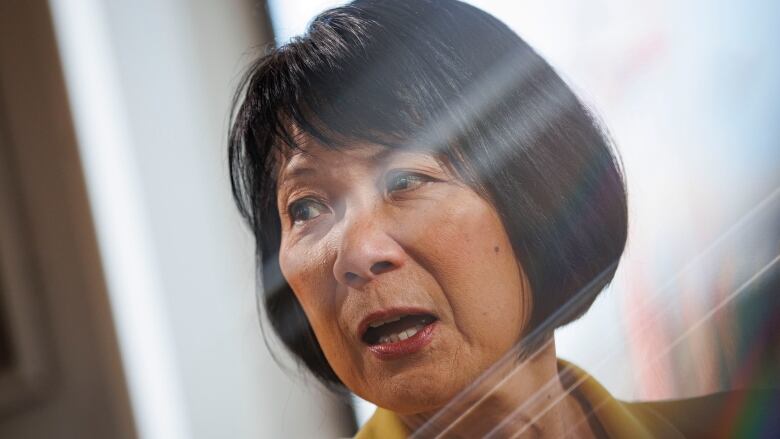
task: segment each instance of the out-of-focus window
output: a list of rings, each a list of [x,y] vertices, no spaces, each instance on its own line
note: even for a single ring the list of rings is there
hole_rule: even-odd
[[[99,0],[49,0],[94,221],[135,422],[140,438],[176,438],[342,437],[352,432],[351,420],[339,402],[299,381],[291,380],[272,359],[263,342],[256,309],[253,249],[254,239],[241,220],[231,197],[225,146],[231,98],[242,69],[255,54],[251,49],[263,43],[265,15],[253,2],[185,2],[170,0],[105,1]]]

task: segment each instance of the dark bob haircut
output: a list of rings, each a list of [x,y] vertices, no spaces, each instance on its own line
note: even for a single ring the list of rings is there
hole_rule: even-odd
[[[281,228],[276,197],[276,178],[282,157],[300,148],[301,132],[332,148],[345,148],[357,142],[430,151],[496,208],[532,288],[532,312],[527,339],[545,340],[554,329],[581,316],[613,276],[625,244],[627,231],[627,201],[620,167],[609,141],[593,117],[547,62],[501,21],[476,8],[454,0],[359,0],[324,12],[314,19],[305,34],[269,51],[250,67],[236,94],[228,145],[232,190],[239,209],[255,235],[262,304],[274,330],[286,347],[325,384],[334,389],[344,388],[324,356],[299,302],[282,276],[278,262]]]

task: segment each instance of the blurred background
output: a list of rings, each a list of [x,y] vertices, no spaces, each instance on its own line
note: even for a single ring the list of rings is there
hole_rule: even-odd
[[[232,94],[243,70],[267,45],[280,44],[300,33],[319,11],[344,2],[289,0],[49,0],[0,0],[0,438],[103,437],[186,438],[334,437],[351,435],[372,409],[367,403],[335,399],[292,364],[272,338],[269,343],[286,366],[275,363],[262,339],[255,300],[252,238],[233,207],[228,181],[225,141]],[[780,3],[767,0],[720,1],[560,0],[480,1],[470,2],[501,18],[541,53],[597,113],[611,133],[622,156],[627,179],[631,222],[628,248],[615,280],[586,316],[556,333],[559,355],[589,371],[617,397],[630,400],[690,397],[726,389],[780,386],[780,102]]]

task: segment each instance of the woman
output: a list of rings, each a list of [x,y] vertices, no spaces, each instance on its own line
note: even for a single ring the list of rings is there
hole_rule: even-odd
[[[620,167],[608,140],[591,115],[549,65],[499,20],[475,8],[453,0],[359,0],[317,16],[306,34],[266,54],[252,66],[236,99],[241,102],[233,118],[229,147],[233,191],[240,210],[255,233],[264,304],[270,322],[283,343],[321,381],[336,391],[351,391],[381,407],[357,437],[455,436],[468,437],[679,437],[694,430],[657,407],[619,403],[583,372],[556,359],[553,330],[581,316],[614,274],[627,237],[626,197]]]

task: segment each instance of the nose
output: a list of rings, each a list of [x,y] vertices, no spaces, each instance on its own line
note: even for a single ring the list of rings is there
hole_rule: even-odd
[[[399,243],[387,233],[381,222],[374,218],[363,217],[363,218],[345,224],[333,269],[335,278],[342,284],[352,288],[360,288],[384,273],[390,272],[403,266],[406,256],[405,252]]]

